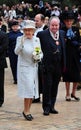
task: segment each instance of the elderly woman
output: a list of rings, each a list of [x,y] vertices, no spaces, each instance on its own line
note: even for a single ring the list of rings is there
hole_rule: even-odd
[[[21,36],[17,38],[17,42],[15,50],[15,52],[18,56],[18,93],[20,97],[24,98],[24,108],[23,115],[27,121],[28,119],[30,122],[33,118],[31,114],[30,113],[30,109],[32,102],[33,98],[37,98],[39,97],[38,90],[38,63],[41,59],[43,56],[41,49],[40,42],[39,38],[38,38],[34,36],[33,35],[35,31],[35,22],[31,20],[27,20],[26,22],[25,20],[25,24],[23,28],[23,32],[24,32],[23,36]]]
[[[74,17],[74,15],[72,11],[66,11],[65,13],[64,11],[62,15],[65,26],[66,27],[61,28],[65,31],[66,37],[65,36],[66,44],[66,71],[64,72],[63,79],[64,83],[65,81],[66,91],[66,101],[71,101],[71,99],[73,99],[77,101],[81,100],[80,99],[80,98],[76,96],[77,82],[81,81],[80,80],[80,64],[79,60],[80,62],[79,51],[79,42],[80,36],[78,28],[77,29],[74,25],[73,27]],[[71,81],[73,84],[72,91],[70,95],[70,85]]]

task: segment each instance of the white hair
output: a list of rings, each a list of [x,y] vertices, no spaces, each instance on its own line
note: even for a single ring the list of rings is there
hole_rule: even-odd
[[[51,16],[49,20],[48,25],[49,26],[51,21],[54,19],[58,21],[59,25],[60,24],[60,20],[59,17],[55,16]]]

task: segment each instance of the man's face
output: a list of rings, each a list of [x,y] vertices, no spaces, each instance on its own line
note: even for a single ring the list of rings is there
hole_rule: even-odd
[[[50,31],[54,34],[59,30],[59,21],[56,19],[52,19],[49,26]]]
[[[43,23],[39,15],[38,14],[35,18],[35,23],[37,28],[41,27],[43,24]]]

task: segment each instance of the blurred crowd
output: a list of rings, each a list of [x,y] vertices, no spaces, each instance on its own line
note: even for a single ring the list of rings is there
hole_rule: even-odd
[[[10,7],[7,5],[6,4],[0,5],[0,26],[2,25],[6,25],[6,29],[7,30],[3,29],[8,32],[10,28],[11,24],[11,22],[15,21],[19,21],[18,22],[20,26],[21,31],[24,23],[24,20],[30,19],[34,19],[35,15],[40,13],[44,15],[44,17],[46,17],[45,23],[46,22],[47,22],[50,17],[53,16],[57,16],[61,19],[62,12],[65,11],[72,10],[75,16],[75,23],[80,19],[79,10],[81,10],[81,6],[76,7],[74,4],[74,7],[73,5],[71,9],[67,6],[66,5],[63,9],[59,6],[57,6],[53,4],[51,4],[47,2],[43,3],[39,2],[39,4],[35,4],[35,5],[27,3],[22,2],[16,5],[14,5]]]

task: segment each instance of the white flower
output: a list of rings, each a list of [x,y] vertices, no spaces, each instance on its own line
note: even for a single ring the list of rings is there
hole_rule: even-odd
[[[34,62],[38,62],[41,61],[42,56],[42,52],[40,47],[36,47],[34,50],[32,56],[33,54],[33,58]]]

